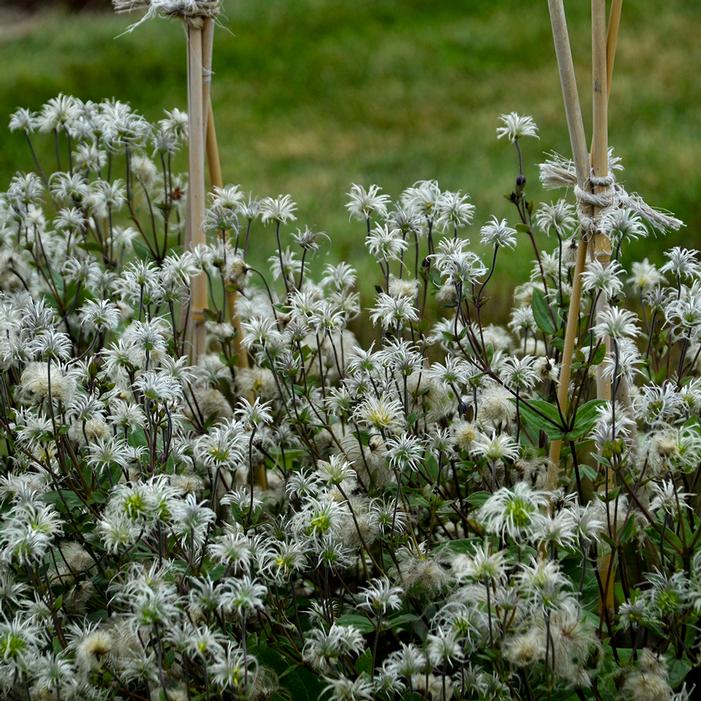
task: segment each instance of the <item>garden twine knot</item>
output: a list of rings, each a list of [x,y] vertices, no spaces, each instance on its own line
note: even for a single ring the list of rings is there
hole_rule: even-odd
[[[605,233],[608,225],[609,214],[616,209],[624,207],[640,217],[652,227],[662,233],[680,229],[685,223],[669,212],[648,205],[638,193],[629,193],[615,178],[612,172],[605,176],[595,176],[592,172],[583,188],[578,186],[574,162],[556,153],[550,153],[548,159],[540,165],[540,177],[541,183],[545,189],[573,188],[577,201],[577,209],[583,237],[588,238],[597,231]],[[614,155],[610,148],[609,153],[609,164],[612,170],[623,170],[619,157]],[[595,193],[590,190],[597,186],[606,188],[600,192]],[[593,215],[588,211],[594,207]]]
[[[600,232],[605,233],[605,227],[606,218],[610,211],[617,205],[614,190],[615,177],[611,171],[605,176],[597,176],[591,172],[585,186],[581,188],[578,184],[574,184],[574,193],[577,200],[577,211],[583,239],[588,241],[594,233]],[[605,188],[598,192],[591,191],[597,187]]]
[[[118,14],[146,8],[146,14],[138,21],[130,26],[126,32],[130,32],[144,22],[155,17],[167,17],[181,19],[187,25],[195,29],[201,29],[206,19],[215,19],[219,14],[221,7],[221,0],[113,0],[114,9]]]

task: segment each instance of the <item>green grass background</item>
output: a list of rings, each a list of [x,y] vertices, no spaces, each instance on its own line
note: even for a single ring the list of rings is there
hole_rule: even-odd
[[[514,110],[533,115],[541,130],[541,140],[524,143],[532,199],[555,198],[539,189],[535,164],[545,150],[569,151],[546,3],[528,0],[227,0],[215,48],[214,105],[226,179],[260,195],[288,192],[299,202],[299,220],[329,233],[331,240],[320,261],[346,259],[360,268],[364,281],[377,277],[364,252],[362,226],[348,221],[344,206],[350,182],[377,183],[394,195],[419,178],[437,178],[442,187],[470,192],[478,209],[473,235],[490,214],[515,217],[503,195],[510,191],[516,171],[511,145],[494,139],[498,114]],[[694,0],[638,0],[625,4],[610,107],[610,142],[624,159],[626,186],[683,217],[689,227],[665,241],[639,242],[626,255],[658,257],[666,244],[698,245],[701,220],[697,200],[701,186],[701,41],[701,3]],[[166,107],[185,106],[185,53],[183,31],[175,21],[152,21],[121,37],[131,18],[107,14],[64,15],[42,14],[0,32],[0,118],[3,122],[17,105],[35,108],[60,91],[88,99],[118,97],[154,119]],[[590,46],[589,3],[579,0],[566,3],[586,125],[590,125]],[[30,169],[30,160],[21,136],[3,130],[0,143],[0,189],[16,169]],[[526,271],[529,247],[521,241],[517,254],[504,259],[499,288],[506,292]],[[255,240],[256,257],[272,251],[273,231],[260,229]]]

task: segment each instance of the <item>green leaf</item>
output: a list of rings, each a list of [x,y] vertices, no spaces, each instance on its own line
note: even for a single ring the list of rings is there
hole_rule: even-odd
[[[585,464],[579,464],[579,470],[580,476],[593,482],[597,479],[597,472],[592,466]]]
[[[136,430],[131,432],[128,439],[128,443],[133,447],[147,446],[148,444],[146,439],[145,432],[143,429],[140,428]]]
[[[408,627],[408,624],[411,624],[421,620],[418,615],[410,613],[404,613],[393,616],[385,622],[384,627],[391,629],[402,627]]]
[[[317,701],[322,695],[324,685],[320,679],[308,669],[302,666],[288,667],[289,670],[278,676],[281,687],[288,692],[287,698],[296,701]]]
[[[277,700],[312,701],[317,701],[321,696],[324,684],[321,679],[304,666],[298,666],[286,656],[277,650],[264,643],[251,645],[250,650],[260,664],[272,670],[277,674],[280,685],[279,690],[272,698]]]
[[[431,502],[423,494],[419,493],[408,494],[408,503],[412,506],[419,508],[431,508]]]
[[[664,533],[664,537],[666,541],[670,544],[673,549],[679,553],[683,552],[684,548],[682,542],[675,532],[669,528],[665,528]]]
[[[557,440],[562,438],[565,429],[562,425],[559,412],[556,406],[542,400],[536,400],[530,399],[528,403],[520,402],[520,413],[525,422],[537,430],[542,430],[550,440]]]
[[[341,626],[354,627],[363,633],[369,633],[375,630],[375,624],[366,617],[359,614],[345,614],[336,619],[336,624]]]
[[[45,493],[43,498],[61,512],[65,512],[67,507],[70,512],[78,511],[82,511],[83,507],[83,503],[76,493],[71,490],[61,489]]]
[[[543,292],[539,288],[534,288],[532,295],[532,306],[534,318],[537,325],[541,330],[550,335],[554,334],[557,330],[553,322],[549,306]]]
[[[137,254],[141,259],[150,259],[151,255],[148,249],[142,242],[137,239],[132,242],[132,247]]]
[[[597,349],[592,359],[590,364],[593,366],[599,365],[604,360],[606,353],[606,348],[605,344],[601,343]]]
[[[488,500],[491,495],[488,491],[477,491],[471,493],[467,496],[467,500],[469,504],[475,508],[479,508]]]
[[[692,664],[687,659],[683,658],[681,659],[672,659],[669,664],[669,680],[670,686],[674,689],[681,685],[689,672],[692,668]]]
[[[573,428],[569,433],[570,439],[574,439],[579,438],[585,435],[589,432],[596,422],[599,414],[599,409],[607,404],[606,400],[599,400],[595,399],[585,403],[578,408],[575,415],[575,419]]]
[[[108,614],[106,609],[97,609],[99,610],[89,611],[86,615],[87,620],[91,622],[99,622],[108,619]]]
[[[90,252],[98,253],[102,256],[103,250],[102,245],[95,241],[86,241],[77,243],[77,247]]]
[[[618,656],[621,661],[626,664],[630,664],[632,661],[632,655],[633,651],[632,648],[627,648],[617,647]],[[610,650],[610,646],[608,651]],[[612,656],[612,650],[611,653]]]
[[[439,467],[438,462],[432,452],[430,452],[425,455],[424,461],[424,465],[427,472],[430,477],[435,480],[438,475],[439,471]]]
[[[474,543],[472,540],[465,538],[460,538],[443,542],[436,545],[435,548],[438,551],[449,551],[453,553],[463,554],[472,552],[474,548]]]
[[[626,521],[620,535],[620,543],[626,543],[631,541],[635,534],[635,521],[633,517],[629,517]]]
[[[373,669],[373,662],[372,651],[368,648],[356,661],[355,665],[355,669],[356,673],[360,675],[364,673],[371,677]]]
[[[227,571],[227,567],[223,565],[216,565],[207,572],[208,576],[213,582],[217,582],[223,578]]]

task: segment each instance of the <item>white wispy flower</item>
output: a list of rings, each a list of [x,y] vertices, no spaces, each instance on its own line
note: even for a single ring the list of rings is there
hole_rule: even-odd
[[[406,240],[402,238],[399,230],[390,228],[387,224],[376,224],[372,229],[366,238],[366,245],[372,256],[383,262],[387,262],[395,260],[400,260],[408,245]]]
[[[18,108],[11,116],[9,124],[10,131],[16,131],[21,130],[31,134],[35,129],[37,125],[37,116],[29,110],[24,108]]]
[[[585,292],[599,292],[603,294],[607,297],[617,297],[623,291],[623,283],[620,278],[623,272],[621,265],[616,261],[612,261],[605,265],[597,259],[589,261],[585,270],[582,275],[582,287]]]
[[[209,672],[214,683],[223,689],[230,689],[236,694],[247,693],[246,684],[248,678],[252,684],[257,666],[256,660],[252,656],[244,654],[242,650],[230,641],[222,654],[217,654],[209,667]]]
[[[494,215],[491,220],[486,225],[482,226],[480,231],[482,244],[490,246],[499,246],[507,248],[514,248],[516,244],[516,229],[509,227],[506,219],[498,220]]]
[[[441,195],[441,191],[437,181],[433,180],[424,180],[416,182],[412,187],[406,189],[401,196],[401,203],[407,208],[416,212],[424,217],[429,221],[433,221],[436,211],[436,207]]]
[[[507,138],[509,141],[514,142],[523,137],[531,137],[538,138],[538,128],[531,116],[522,116],[515,112],[499,116],[503,126],[497,127],[496,133],[498,139]]]
[[[664,281],[664,277],[654,264],[651,264],[646,257],[643,261],[636,261],[631,264],[632,276],[626,281],[632,285],[635,291],[643,293],[648,291],[659,285]]]
[[[400,425],[403,419],[403,408],[400,402],[396,399],[386,395],[378,397],[372,396],[367,397],[356,409],[354,413],[356,419],[365,425],[381,430],[394,430]]]
[[[393,586],[387,577],[372,579],[359,593],[359,606],[376,616],[380,615],[384,615],[389,611],[396,610],[400,608],[402,604],[401,598],[403,591],[401,587]]]
[[[419,320],[418,312],[414,305],[414,299],[407,297],[399,297],[395,298],[383,292],[378,294],[375,305],[371,312],[370,318],[374,324],[379,324],[386,330],[401,328],[408,324],[415,323]]]
[[[517,540],[530,533],[533,523],[541,516],[540,511],[548,502],[545,493],[533,489],[524,482],[517,482],[513,488],[502,487],[489,497],[479,510],[479,517],[484,523],[488,531],[502,535],[506,534]]]
[[[367,220],[373,217],[382,218],[386,217],[387,213],[387,207],[390,202],[390,196],[381,193],[381,188],[375,184],[371,185],[366,189],[361,185],[353,183],[349,192],[347,193],[349,198],[346,208],[349,212],[349,218],[363,220]]]
[[[641,333],[637,324],[637,316],[632,312],[619,307],[611,306],[603,311],[598,318],[598,323],[593,327],[593,331],[596,338],[600,340],[609,337],[616,341],[625,338],[633,338],[637,336]]]
[[[547,235],[554,231],[560,238],[564,238],[569,232],[573,230],[577,222],[575,210],[574,206],[564,200],[560,200],[555,203],[542,203],[535,212],[535,220],[538,227]]]
[[[198,548],[204,543],[210,526],[214,521],[216,517],[215,513],[207,506],[205,501],[198,502],[194,494],[190,493],[183,499],[172,499],[169,504],[170,514],[173,525],[173,531],[177,537],[179,535],[183,546],[191,544]]]
[[[295,214],[297,206],[289,194],[273,197],[267,197],[260,201],[260,211],[261,221],[265,224],[269,222],[273,222],[283,224],[296,220]]]
[[[505,360],[500,372],[501,377],[505,384],[514,389],[523,390],[530,390],[535,386],[538,380],[538,373],[535,367],[535,358],[529,355],[526,355],[521,358],[510,357]]]
[[[568,591],[571,586],[569,580],[562,572],[557,561],[546,559],[538,559],[531,557],[531,564],[521,563],[517,578],[519,586],[533,607],[538,611],[550,611],[558,609],[570,601]]]
[[[436,205],[435,224],[437,228],[445,232],[449,231],[452,232],[460,228],[471,224],[474,216],[475,206],[469,202],[470,198],[469,195],[458,192],[443,191],[438,197],[436,201]]]
[[[400,471],[405,469],[416,470],[423,461],[425,449],[420,438],[407,433],[403,433],[395,438],[390,439],[386,442],[387,452],[387,456],[390,466]]]
[[[701,274],[701,263],[696,259],[699,251],[676,246],[664,253],[668,261],[659,269],[663,274],[669,272],[679,278],[683,279],[696,277]]]
[[[473,442],[471,448],[471,452],[478,456],[483,457],[491,461],[504,460],[514,460],[518,458],[519,454],[519,448],[515,441],[507,434],[498,434],[493,431],[491,437],[481,433]]]

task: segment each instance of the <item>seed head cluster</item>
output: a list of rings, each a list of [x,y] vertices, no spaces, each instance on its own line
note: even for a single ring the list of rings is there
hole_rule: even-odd
[[[622,206],[607,213],[614,254],[610,265],[592,261],[586,268],[567,412],[556,400],[579,231],[576,209],[565,199],[535,206],[519,183],[512,220],[484,216],[465,192],[443,190],[436,180],[419,180],[394,197],[375,185],[351,184],[346,205],[351,223],[377,265],[376,294],[369,300],[350,261],[318,265],[313,259],[335,236],[296,222],[302,216],[290,194],[258,197],[233,184],[212,191],[204,220],[207,242],[193,249],[183,246],[187,179],[172,168],[187,139],[187,116],[175,109],[153,124],[117,100],[94,103],[60,94],[36,112],[20,108],[9,121],[43,159],[11,178],[0,198],[0,696],[10,699],[92,700],[297,698],[349,699],[691,699],[694,692],[683,676],[699,662],[698,626],[701,613],[701,546],[698,497],[701,448],[701,263],[697,250],[675,246],[659,261],[629,261],[627,241],[650,234],[653,224]],[[210,288],[205,354],[194,359],[187,331],[192,277],[203,273]],[[498,316],[508,277],[496,269],[513,248],[522,256],[537,239],[531,275],[515,289],[511,311]],[[517,144],[520,173],[523,139],[539,134],[532,117],[503,115],[497,135]],[[562,441],[558,485],[549,485],[549,445]],[[611,401],[595,399],[598,374],[611,386]]]

